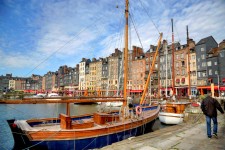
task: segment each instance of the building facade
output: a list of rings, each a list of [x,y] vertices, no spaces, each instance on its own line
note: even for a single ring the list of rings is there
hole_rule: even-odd
[[[212,48],[218,47],[218,45],[214,38],[211,36],[201,39],[196,45],[195,48],[196,52],[197,68],[197,81],[198,87],[197,87],[201,94],[203,94],[207,93],[207,91],[211,90],[210,82],[208,82],[208,75],[207,71],[208,69],[207,65],[207,61],[206,59],[209,52]]]

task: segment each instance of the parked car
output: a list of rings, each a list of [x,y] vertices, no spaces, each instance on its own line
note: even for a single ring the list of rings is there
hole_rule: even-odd
[[[38,94],[34,96],[38,97],[42,97],[42,98],[46,97],[46,94],[44,93],[38,93]]]
[[[47,95],[49,96],[47,97],[61,97],[56,93],[51,93]]]

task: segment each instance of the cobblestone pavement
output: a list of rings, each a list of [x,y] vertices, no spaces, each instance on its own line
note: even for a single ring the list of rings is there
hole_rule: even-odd
[[[206,127],[205,116],[202,114],[195,114],[190,116],[187,122],[179,125],[176,125],[164,128],[151,133],[146,134],[138,137],[135,137],[119,142],[112,144],[101,149],[104,150],[225,150],[225,115],[221,115],[219,111],[218,120],[218,139],[212,136],[212,139],[208,139],[206,132]]]

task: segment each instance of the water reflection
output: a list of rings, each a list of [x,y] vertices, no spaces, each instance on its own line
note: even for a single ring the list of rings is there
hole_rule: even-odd
[[[13,144],[13,140],[11,132],[6,121],[8,119],[24,119],[39,118],[54,117],[58,117],[60,112],[61,113],[66,113],[66,104],[57,103],[55,104],[12,104],[8,105],[2,104],[0,106],[0,135],[0,149],[12,149]],[[70,103],[70,111],[71,115],[80,115],[90,113],[88,114],[93,113],[99,110],[101,106],[96,104],[88,105],[82,105]],[[163,127],[158,120],[157,120],[154,127],[153,126],[153,130],[157,130]],[[118,107],[104,107],[105,112],[106,111],[117,110],[121,109]]]

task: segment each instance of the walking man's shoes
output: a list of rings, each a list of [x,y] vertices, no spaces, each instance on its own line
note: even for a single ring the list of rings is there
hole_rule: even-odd
[[[216,137],[214,138],[218,139],[218,137],[216,133],[213,133],[213,137]]]

